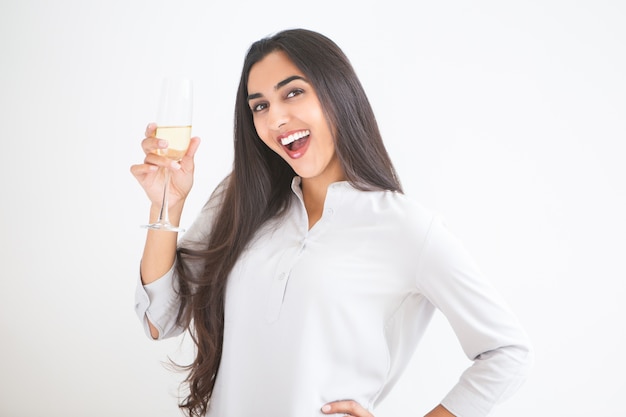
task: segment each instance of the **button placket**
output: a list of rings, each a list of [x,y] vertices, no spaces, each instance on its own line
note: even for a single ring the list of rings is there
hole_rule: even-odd
[[[300,245],[291,249],[285,250],[278,264],[277,271],[272,281],[268,299],[266,319],[269,323],[275,322],[279,317],[291,271],[298,259],[301,252],[304,247],[304,240]]]

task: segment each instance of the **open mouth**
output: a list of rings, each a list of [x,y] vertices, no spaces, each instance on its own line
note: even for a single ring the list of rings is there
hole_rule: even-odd
[[[310,135],[310,130],[304,130],[302,131],[296,132],[286,137],[280,139],[281,144],[288,150],[291,152],[295,152],[305,146]]]

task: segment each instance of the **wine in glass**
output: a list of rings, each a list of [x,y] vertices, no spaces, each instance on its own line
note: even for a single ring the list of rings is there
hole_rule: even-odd
[[[193,93],[191,80],[183,78],[165,78],[163,81],[156,122],[157,126],[156,137],[168,141],[168,147],[156,152],[178,162],[184,156],[190,143],[191,131]],[[185,231],[180,227],[172,225],[169,220],[168,207],[168,197],[170,178],[170,170],[166,168],[165,173],[163,198],[160,212],[157,222],[143,226],[149,229],[178,232]]]

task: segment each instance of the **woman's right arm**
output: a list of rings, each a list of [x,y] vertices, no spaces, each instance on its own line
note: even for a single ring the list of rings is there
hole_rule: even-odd
[[[157,220],[161,207],[164,185],[164,170],[169,168],[171,181],[169,188],[169,216],[171,224],[178,225],[180,220],[185,200],[193,184],[194,156],[201,140],[196,137],[192,138],[187,152],[180,162],[173,161],[164,156],[158,155],[156,151],[167,147],[167,142],[155,137],[156,124],[149,124],[146,129],[145,136],[142,142],[142,148],[145,154],[144,163],[131,166],[131,172],[145,192],[151,203],[149,218],[150,223]],[[144,285],[151,283],[164,275],[171,269],[175,259],[178,234],[174,232],[164,232],[152,230],[148,230],[140,267],[141,279]],[[150,331],[153,338],[158,338],[158,331],[149,321]]]

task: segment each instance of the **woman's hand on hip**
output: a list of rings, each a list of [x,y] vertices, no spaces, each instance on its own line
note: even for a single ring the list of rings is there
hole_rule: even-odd
[[[368,410],[361,406],[358,402],[351,400],[343,400],[339,401],[334,401],[326,404],[322,407],[321,411],[325,414],[343,414],[347,416],[358,417],[374,417]]]

